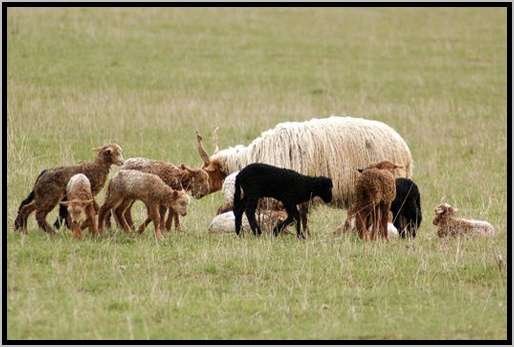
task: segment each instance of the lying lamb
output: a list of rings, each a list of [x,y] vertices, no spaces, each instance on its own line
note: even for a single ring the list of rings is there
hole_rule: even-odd
[[[287,218],[287,214],[283,211],[266,210],[262,210],[256,213],[256,219],[262,230],[271,232],[276,225]],[[233,211],[227,211],[214,217],[208,228],[209,232],[216,233],[226,233],[235,231],[235,216]],[[243,232],[248,232],[252,230],[246,216],[243,216],[241,225]]]
[[[81,230],[88,226],[91,234],[97,234],[97,227],[95,203],[92,195],[90,182],[84,174],[76,174],[69,179],[66,190],[67,201],[61,201],[60,204],[67,207],[67,218],[70,218],[68,223],[71,227],[74,237],[81,238]]]
[[[326,204],[332,201],[332,179],[325,177],[313,177],[300,174],[295,171],[261,163],[254,163],[247,166],[237,175],[235,184],[234,205],[235,225],[236,233],[239,235],[241,228],[242,216],[244,211],[248,219],[252,230],[254,234],[261,234],[261,230],[255,218],[255,213],[259,199],[265,197],[271,197],[281,202],[287,212],[288,216],[286,220],[279,223],[274,229],[275,237],[286,226],[296,220],[297,238],[305,238],[300,227],[300,216],[296,205],[310,201],[314,196],[319,196]],[[241,189],[245,193],[242,198]]]
[[[453,207],[446,203],[442,203],[435,208],[435,217],[433,221],[434,225],[438,226],[437,231],[437,235],[442,238],[448,236],[455,236],[469,234],[474,234],[478,235],[491,236],[495,234],[495,230],[491,224],[485,221],[474,220],[461,218],[454,216],[458,209]]]
[[[87,162],[72,166],[59,167],[42,171],[36,180],[33,190],[25,200],[20,205],[15,222],[15,230],[19,230],[26,231],[27,219],[32,212],[36,211],[36,219],[39,227],[48,233],[55,233],[54,229],[47,223],[46,218],[47,214],[59,203],[65,194],[68,181],[74,175],[78,173],[84,174],[89,180],[93,197],[102,189],[109,173],[111,165],[123,165],[122,148],[116,144],[109,144],[96,149],[97,155],[94,162]]]
[[[145,205],[147,209],[148,215],[153,221],[155,230],[155,236],[158,240],[162,239],[161,229],[160,206],[171,208],[177,213],[183,216],[187,215],[187,207],[190,200],[185,191],[181,190],[174,190],[164,183],[159,176],[135,170],[121,170],[114,176],[109,183],[106,199],[99,212],[99,232],[102,232],[107,212],[125,203],[127,208],[129,203],[134,200],[141,200]],[[130,227],[125,218],[123,212],[119,215],[115,215],[121,219],[118,221],[125,231],[129,231]],[[139,229],[140,234],[145,229]]]

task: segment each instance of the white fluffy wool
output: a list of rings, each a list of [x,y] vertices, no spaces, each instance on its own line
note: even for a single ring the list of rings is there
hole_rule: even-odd
[[[397,169],[396,177],[411,177],[413,164],[410,151],[406,143],[396,131],[384,123],[361,118],[333,116],[328,118],[314,119],[303,122],[287,122],[278,124],[273,128],[265,131],[247,146],[238,146],[225,149],[213,154],[210,159],[219,162],[225,174],[229,174],[242,168],[251,163],[260,162],[291,169],[307,175],[316,176],[326,176],[333,179],[333,206],[347,208],[353,199],[355,182],[357,175],[356,168],[362,168],[382,160],[388,160],[396,164],[404,166],[404,169]]]

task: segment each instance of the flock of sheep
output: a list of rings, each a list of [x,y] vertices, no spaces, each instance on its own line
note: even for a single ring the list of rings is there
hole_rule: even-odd
[[[153,221],[156,239],[162,239],[162,229],[170,230],[174,222],[176,230],[180,229],[180,216],[186,216],[190,199],[188,193],[197,199],[222,189],[225,200],[208,229],[212,231],[233,231],[250,230],[259,235],[263,229],[272,230],[275,236],[295,221],[297,237],[302,238],[309,234],[307,216],[312,207],[322,203],[348,210],[347,220],[336,232],[346,232],[355,228],[361,239],[370,240],[379,238],[387,239],[393,232],[403,237],[415,237],[422,219],[419,188],[412,180],[412,157],[408,146],[398,133],[384,123],[360,118],[332,116],[303,122],[286,122],[264,132],[247,146],[240,145],[221,150],[217,147],[210,157],[204,148],[201,135],[197,133],[197,148],[204,165],[196,168],[143,158],[124,159],[120,145],[108,144],[96,149],[96,160],[75,165],[43,170],[37,178],[32,191],[20,205],[14,225],[16,230],[26,231],[28,216],[35,211],[37,223],[46,233],[54,233],[55,229],[46,221],[46,216],[60,203],[59,216],[54,226],[59,229],[64,222],[79,239],[83,229],[88,228],[94,235],[111,226],[111,214],[122,229],[128,232],[136,229],[131,216],[131,207],[138,199],[146,205],[147,219],[137,228],[140,233]],[[458,210],[443,202],[435,208],[434,224],[440,237],[468,234],[494,235],[495,230],[488,222],[458,218],[454,213]],[[120,171],[109,181],[104,204],[100,207],[94,199],[106,183],[112,165],[122,166]]]

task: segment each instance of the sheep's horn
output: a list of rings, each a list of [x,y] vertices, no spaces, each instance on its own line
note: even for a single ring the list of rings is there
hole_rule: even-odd
[[[209,156],[205,150],[202,143],[203,138],[202,137],[198,131],[197,129],[196,131],[197,143],[197,147],[199,154],[205,165],[207,165],[210,163]]]
[[[218,140],[217,132],[219,128],[220,127],[216,127],[213,132],[213,136],[212,134],[214,145],[215,143],[215,148],[213,153],[217,153],[219,149]]]

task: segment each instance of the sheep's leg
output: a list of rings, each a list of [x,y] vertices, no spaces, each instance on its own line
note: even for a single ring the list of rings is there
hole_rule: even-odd
[[[124,199],[114,210],[114,213],[116,217],[116,219],[118,223],[124,231],[124,232],[129,233],[132,228],[131,224],[127,221],[127,217],[126,219],[127,214],[130,215],[130,211],[128,211],[130,205],[134,202],[128,199]]]
[[[166,220],[165,227],[167,231],[171,231],[172,225],[174,220],[173,218],[175,214],[174,210],[172,208],[168,208],[168,215]],[[178,228],[176,222],[175,224],[175,228],[178,232]]]
[[[299,211],[301,219],[303,231],[305,236],[309,236],[310,238],[310,231],[308,225],[308,220],[307,218],[309,207],[308,203],[303,203],[305,204],[301,204],[300,207]]]
[[[355,215],[355,223],[358,234],[360,239],[365,239],[367,236],[367,227],[366,218],[364,215],[363,211],[358,211]]]
[[[302,233],[301,226],[301,221],[300,217],[299,212],[296,206],[291,206],[288,208],[287,206],[286,208],[288,215],[292,216],[296,222],[296,226],[297,236],[298,239],[305,239],[305,235]]]
[[[86,207],[86,212],[88,217],[89,223],[88,229],[91,235],[96,235],[98,234],[98,225],[96,215],[96,209],[93,205],[89,205],[91,206]]]
[[[248,200],[246,204],[245,213],[249,222],[251,228],[254,235],[261,235],[261,230],[259,225],[256,220],[255,215],[258,202],[259,201],[254,199],[252,200]]]
[[[180,223],[179,215],[175,211],[170,209],[170,212],[173,211],[173,217],[174,221],[175,229],[177,232],[182,231],[182,229]]]
[[[146,220],[140,225],[138,229],[138,233],[143,233],[146,228],[152,221],[151,217],[150,219],[150,214],[148,211],[148,216]]]
[[[15,226],[15,230],[21,229],[22,232],[26,233],[27,231],[27,221],[29,216],[32,212],[36,210],[35,202],[33,200],[32,202],[28,204],[23,206],[20,210],[16,219]]]
[[[118,204],[120,199],[108,196],[108,197],[104,203],[100,208],[98,214],[98,233],[101,234],[103,233],[104,223],[106,220],[109,213],[110,216],[110,211]]]
[[[47,233],[51,234],[55,234],[55,232],[51,226],[47,223],[46,218],[47,214],[51,211],[47,209],[44,210],[37,210],[36,215],[36,219],[39,226],[41,228]]]
[[[242,200],[234,204],[234,208],[233,210],[235,218],[235,230],[237,235],[240,235],[242,220],[242,216],[244,212],[246,201],[245,197]]]
[[[160,229],[161,220],[159,210],[159,205],[153,205],[148,208],[149,215],[153,222],[154,226],[154,228],[155,236],[157,240],[161,240],[162,239],[162,235]]]
[[[381,216],[381,231],[382,237],[386,240],[388,240],[388,232],[387,228],[389,217],[389,215],[390,203],[385,203],[381,204],[381,212],[380,210]]]
[[[164,230],[165,230],[166,218],[166,213],[168,209],[166,206],[162,205],[160,207],[159,205],[160,219],[160,228]]]

